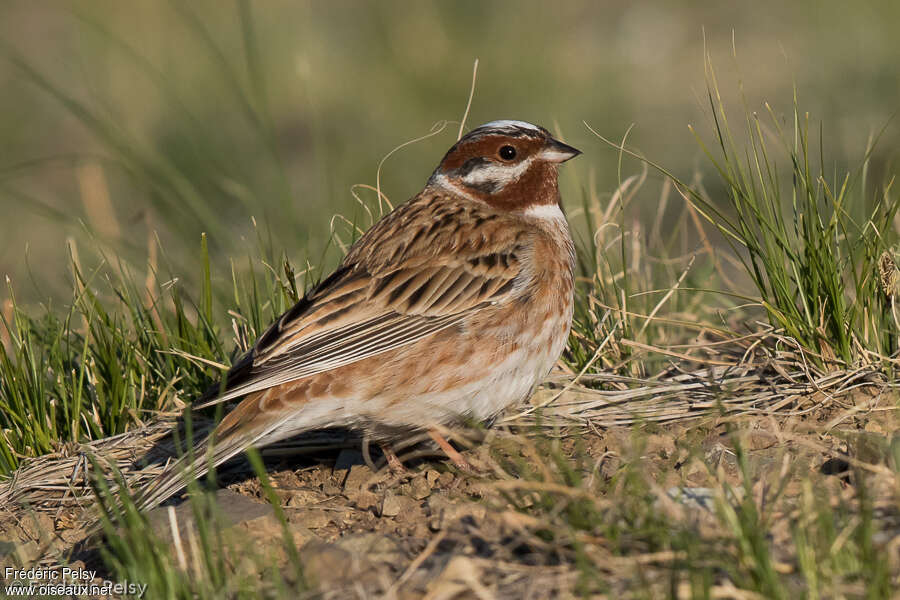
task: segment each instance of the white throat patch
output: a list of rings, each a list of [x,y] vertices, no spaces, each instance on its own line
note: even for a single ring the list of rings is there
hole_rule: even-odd
[[[565,217],[558,204],[554,203],[552,204],[547,204],[535,205],[528,207],[524,212],[524,216],[549,221],[565,223]]]

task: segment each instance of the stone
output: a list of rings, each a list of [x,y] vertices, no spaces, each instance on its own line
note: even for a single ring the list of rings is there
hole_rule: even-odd
[[[429,486],[433,488],[439,480],[440,474],[437,470],[433,469],[428,469],[425,473],[425,478]]]
[[[53,520],[51,516],[45,513],[35,512],[27,515],[21,520],[20,526],[29,540],[42,541],[53,535],[55,529]]]
[[[845,433],[850,450],[851,456],[863,462],[874,464],[881,464],[885,463],[889,453],[889,449],[891,441],[886,436],[866,431],[864,432],[851,432]]]
[[[436,494],[429,497],[427,504],[429,516],[428,527],[434,531],[444,528],[465,517],[470,517],[476,522],[484,520],[486,514],[486,509],[483,505],[471,502],[464,502],[458,503],[450,501],[446,496]]]
[[[331,523],[331,519],[328,514],[321,510],[310,509],[298,510],[290,516],[290,523],[310,529],[317,529],[325,527]]]
[[[274,488],[273,491],[275,495],[280,501],[281,505],[285,506],[289,501],[293,495],[293,490]]]
[[[2,558],[12,554],[15,552],[17,545],[15,542],[6,540],[0,540],[0,558]]]
[[[367,560],[376,563],[383,563],[391,565],[400,564],[406,558],[399,544],[389,536],[373,532],[356,535],[351,535],[340,539],[336,544],[341,548],[353,554],[365,556]]]
[[[331,497],[341,495],[342,491],[342,487],[339,480],[335,478],[325,482],[322,488],[323,493],[327,496]]]
[[[487,597],[491,595],[481,582],[481,567],[468,557],[458,555],[453,557],[439,575],[428,583],[426,597],[447,599],[462,597]]]
[[[385,576],[384,568],[378,568],[363,554],[351,551],[339,545],[314,540],[307,543],[300,550],[300,555],[304,565],[303,573],[322,591],[338,595],[332,597],[358,597],[358,593],[349,595],[350,590],[365,590],[367,596],[376,595],[390,585],[391,579]]]
[[[267,514],[256,518],[243,521],[234,526],[233,529],[242,532],[241,537],[243,539],[250,537],[267,541],[275,539],[281,539],[284,531],[281,522],[273,515]]]
[[[667,459],[674,455],[676,451],[674,436],[667,434],[652,434],[647,436],[645,454],[654,454],[663,459]]]
[[[348,498],[359,510],[367,510],[378,505],[379,501],[378,495],[372,492],[363,490],[353,494],[348,494]]]
[[[292,508],[300,508],[312,505],[324,499],[324,495],[317,490],[300,489],[298,490],[292,490],[290,495],[286,502],[286,506]]]
[[[417,500],[422,500],[431,495],[431,487],[424,476],[420,476],[413,479],[409,484],[409,496]]]
[[[271,517],[276,521],[273,508],[268,504],[259,502],[227,489],[218,489],[215,495],[215,503],[217,507],[215,516],[220,527],[228,528],[264,517]],[[174,509],[174,517],[180,536],[184,541],[186,533],[190,530],[196,530],[196,520],[193,508],[190,501],[186,501],[174,507],[166,506],[156,508],[149,512],[147,516],[151,529],[163,540],[171,542],[173,538],[170,520],[169,511]]]
[[[39,545],[34,541],[16,542],[4,541],[0,541],[0,567],[27,565],[37,558],[39,554]]]
[[[405,496],[393,495],[386,495],[382,503],[380,515],[384,517],[394,517],[398,515],[402,512],[411,510],[416,503],[413,499]]]
[[[613,455],[606,455],[602,460],[600,466],[600,473],[603,478],[608,481],[617,473],[622,466],[623,462],[620,457]]]
[[[344,481],[343,490],[345,495],[350,493],[357,492],[363,489],[372,476],[371,470],[365,465],[353,465],[350,468]]]

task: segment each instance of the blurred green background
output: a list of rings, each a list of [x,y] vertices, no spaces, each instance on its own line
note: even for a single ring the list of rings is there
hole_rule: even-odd
[[[576,209],[583,193],[610,194],[617,186],[618,153],[586,130],[583,120],[604,136],[619,140],[633,123],[628,143],[686,180],[710,168],[686,125],[694,123],[702,135],[710,133],[703,56],[707,50],[739,123],[741,88],[749,110],[763,112],[767,100],[778,115],[790,115],[794,87],[815,125],[824,124],[827,164],[839,171],[859,165],[868,139],[886,124],[900,105],[898,77],[900,2],[777,1],[743,2],[220,2],[45,2],[0,1],[0,274],[10,275],[20,301],[72,298],[67,240],[74,240],[85,264],[97,265],[97,249],[143,270],[154,231],[173,273],[191,280],[199,272],[201,231],[209,234],[214,281],[228,289],[230,262],[259,251],[328,269],[340,256],[339,245],[329,244],[333,226],[343,240],[351,238],[346,223],[331,220],[336,212],[364,227],[371,221],[351,190],[354,184],[375,185],[379,161],[398,145],[427,134],[438,121],[454,121],[441,133],[398,151],[382,165],[381,189],[395,204],[416,193],[454,139],[467,102],[474,59],[481,61],[468,127],[497,118],[518,118],[545,125],[586,153],[565,168],[563,184],[567,205]],[[881,138],[872,163],[878,173],[889,172],[900,132],[892,123]],[[651,214],[659,193],[659,176],[641,190],[637,217]],[[356,192],[368,206],[376,205],[374,192],[361,187]],[[640,167],[628,160],[626,175]]]

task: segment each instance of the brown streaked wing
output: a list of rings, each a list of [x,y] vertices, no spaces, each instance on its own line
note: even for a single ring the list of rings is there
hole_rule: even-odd
[[[522,269],[523,255],[530,251],[534,241],[520,219],[472,202],[437,196],[418,196],[377,223],[352,248],[337,270],[288,311],[259,339],[251,355],[236,364],[229,374],[224,392],[196,405],[200,408],[343,366],[414,342],[463,321],[470,313],[490,304],[507,302],[526,286],[528,274]]]

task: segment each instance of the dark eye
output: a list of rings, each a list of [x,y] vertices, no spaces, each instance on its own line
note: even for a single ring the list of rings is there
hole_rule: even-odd
[[[511,160],[515,158],[517,154],[516,149],[510,145],[506,145],[501,147],[499,151],[499,156],[504,160]]]

